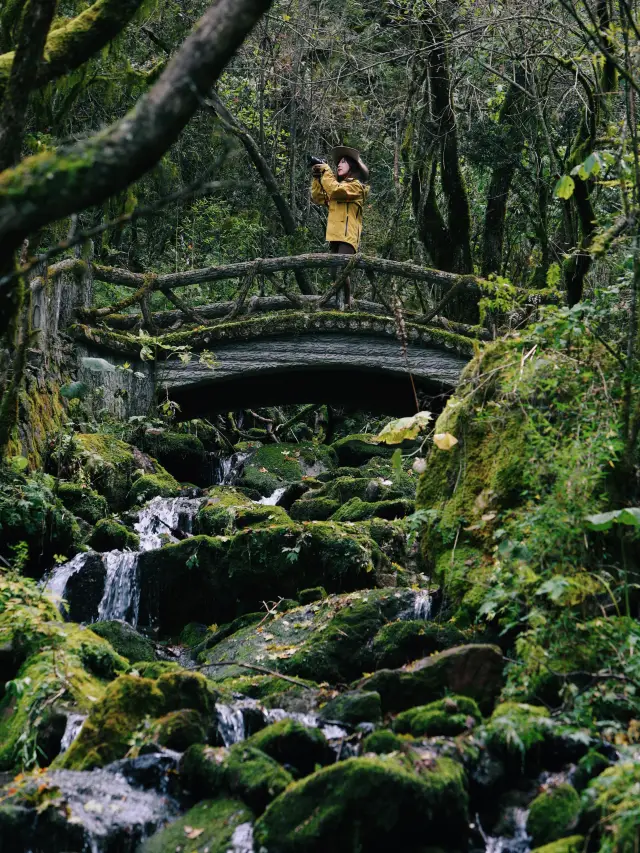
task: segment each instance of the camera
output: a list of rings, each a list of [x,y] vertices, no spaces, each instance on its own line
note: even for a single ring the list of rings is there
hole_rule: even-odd
[[[309,167],[312,167],[316,165],[325,164],[326,160],[323,159],[309,154],[307,156],[307,162]]]

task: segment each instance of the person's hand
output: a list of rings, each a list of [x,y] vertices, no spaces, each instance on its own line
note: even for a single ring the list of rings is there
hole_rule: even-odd
[[[312,173],[315,177],[319,177],[323,172],[326,166],[326,164],[315,164],[312,168]]]

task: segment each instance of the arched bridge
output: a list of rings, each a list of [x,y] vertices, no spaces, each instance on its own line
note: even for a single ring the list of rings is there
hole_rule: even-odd
[[[472,276],[460,276],[407,263],[367,257],[313,254],[293,257],[262,259],[218,267],[162,275],[135,273],[70,259],[48,269],[48,276],[82,272],[99,280],[130,288],[133,295],[105,308],[76,308],[79,322],[68,329],[76,340],[81,369],[79,379],[102,390],[105,406],[125,416],[145,413],[158,398],[168,396],[180,405],[181,417],[190,418],[235,408],[293,402],[338,402],[402,413],[414,409],[416,394],[426,399],[448,396],[473,352],[474,341],[488,334],[476,324],[482,281]],[[233,300],[194,307],[177,295],[176,288],[239,279]],[[331,270],[335,280],[324,295],[303,295],[290,290],[286,276],[297,269]],[[335,311],[334,296],[347,275],[363,274],[368,278],[360,288],[370,298],[356,300],[352,311]],[[160,291],[177,310],[150,312],[150,295]],[[94,374],[96,355],[120,368]]]

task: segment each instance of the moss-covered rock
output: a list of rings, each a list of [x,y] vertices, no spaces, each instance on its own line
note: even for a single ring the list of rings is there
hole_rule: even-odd
[[[367,757],[349,759],[319,771],[288,788],[266,811],[255,825],[255,843],[277,853],[325,853],[328,849],[340,853],[352,853],[356,850],[380,853],[393,847],[413,852],[424,847],[424,837],[434,844],[442,840],[454,845],[465,833],[467,800],[461,767],[441,758],[432,770],[420,775],[392,758]]]
[[[301,605],[307,605],[317,601],[321,601],[328,597],[328,593],[324,587],[321,586],[304,589],[299,591],[297,597]]]
[[[382,669],[359,684],[363,689],[379,691],[384,711],[400,711],[441,698],[446,691],[474,698],[484,713],[490,712],[501,689],[503,664],[502,653],[498,647],[484,644],[455,647],[395,670]]]
[[[406,742],[398,735],[387,729],[382,729],[373,732],[363,739],[361,750],[361,754],[373,753],[380,755],[401,751]]]
[[[245,487],[253,489],[265,496],[272,494],[278,488],[289,483],[299,482],[303,476],[313,476],[336,466],[336,456],[329,447],[305,442],[298,444],[279,444],[267,445],[257,448],[246,463],[239,484]]]
[[[103,697],[92,709],[78,737],[58,761],[59,766],[79,770],[102,766],[123,757],[128,751],[132,736],[147,718],[159,718],[173,711],[190,708],[207,716],[211,713],[214,697],[203,675],[179,671],[163,674],[156,680],[127,675],[119,678],[108,687]]]
[[[137,470],[133,448],[125,442],[109,435],[85,433],[75,435],[74,439],[79,449],[83,467],[89,474],[92,487],[106,498],[111,508],[117,510],[124,508],[127,504],[127,499],[133,474]]]
[[[173,497],[179,494],[181,487],[174,477],[164,470],[161,470],[153,474],[144,474],[136,479],[130,489],[128,497],[130,506],[135,506],[146,502],[155,497]]]
[[[210,853],[225,853],[229,850],[234,833],[241,825],[250,823],[253,819],[253,814],[241,801],[230,799],[217,799],[200,802],[182,817],[148,839],[142,845],[139,853],[174,853],[179,850],[183,853],[201,853],[206,850]],[[193,832],[194,828],[201,831]]]
[[[403,734],[410,734],[415,737],[448,736],[454,736],[467,731],[482,718],[477,704],[474,700],[464,696],[451,696],[423,706],[415,707],[399,714],[393,722],[393,728],[396,733]]]
[[[412,590],[393,590],[362,591],[336,596],[274,616],[260,633],[251,627],[244,628],[227,637],[203,654],[203,660],[218,664],[226,660],[235,660],[245,663],[257,662],[272,669],[314,681],[327,681],[331,683],[345,683],[372,669],[371,641],[382,625],[413,607],[417,594]],[[242,676],[246,673],[237,668],[217,665],[206,671],[211,680],[220,681],[233,676]]]
[[[333,521],[359,521],[377,517],[392,520],[405,517],[414,511],[414,502],[406,499],[384,500],[375,503],[363,501],[359,497],[354,497],[338,509],[332,516]]]
[[[75,624],[62,622],[57,608],[32,581],[9,575],[4,575],[0,590],[0,646],[3,650],[2,663],[3,682],[9,687],[0,693],[0,770],[22,769],[38,762],[37,746],[41,726],[47,726],[47,713],[62,708],[88,713],[103,694],[109,680],[128,669],[128,662],[118,655],[108,643],[89,630]]]
[[[181,778],[185,787],[197,797],[206,797],[230,794],[241,799],[256,813],[261,814],[269,803],[285,790],[292,781],[292,776],[276,761],[257,748],[241,743],[228,749],[223,747],[217,748],[195,745],[190,747],[183,756],[180,767]]]
[[[383,626],[373,639],[373,654],[376,668],[395,668],[422,657],[468,642],[470,632],[463,632],[448,623],[443,625],[419,619],[397,620]]]
[[[332,447],[336,454],[340,466],[355,467],[359,466],[372,457],[378,456],[386,458],[391,458],[395,448],[385,444],[381,444],[376,441],[374,436],[367,434],[354,434],[335,441]]]
[[[197,436],[188,434],[168,431],[160,432],[146,432],[140,442],[140,448],[158,460],[163,467],[180,482],[188,482],[200,485],[204,482],[203,477],[205,450],[203,443]]]
[[[572,835],[533,849],[531,853],[582,853],[585,848],[585,838],[581,835]]]
[[[202,716],[199,712],[193,709],[183,709],[178,711],[173,711],[157,720],[155,724],[155,739],[160,745],[177,751],[182,752],[194,744],[203,743],[207,740],[207,728]]]
[[[91,623],[99,617],[99,606],[104,594],[107,574],[106,567],[100,554],[90,552],[82,555],[82,569],[73,573],[68,579],[64,591],[64,601],[59,605],[66,618],[72,621],[80,623]]]
[[[108,505],[106,499],[96,491],[82,484],[67,482],[59,482],[57,490],[58,497],[66,508],[76,516],[91,524],[95,524],[108,515]]]
[[[361,691],[357,690],[345,692],[330,701],[321,709],[321,715],[324,719],[354,725],[363,722],[377,723],[382,719],[380,697],[378,693],[371,691]]]
[[[537,796],[531,804],[527,821],[527,832],[532,836],[532,845],[536,847],[550,843],[567,834],[576,827],[581,810],[580,796],[570,784],[561,784],[546,791]]]
[[[324,766],[333,763],[335,755],[322,732],[318,729],[309,729],[293,719],[285,719],[270,725],[253,735],[247,740],[246,745],[259,749],[292,771],[297,778],[308,775],[314,771],[317,765]]]
[[[105,552],[113,550],[138,550],[140,543],[139,536],[129,530],[123,525],[112,519],[103,518],[96,525],[88,541],[89,546],[99,552]]]
[[[312,521],[317,520],[322,521],[327,520],[340,508],[340,501],[323,497],[312,497],[307,499],[300,499],[295,501],[289,510],[289,514],[292,519],[299,521]]]
[[[233,531],[236,513],[238,507],[249,507],[253,504],[248,497],[234,487],[213,486],[209,491],[207,500],[200,510],[195,520],[195,532],[206,535],[214,536],[227,534]]]
[[[591,782],[587,791],[587,815],[590,824],[596,825],[600,844],[599,849],[605,851],[620,851],[620,853],[632,853],[637,849],[640,842],[640,765],[634,756],[622,760],[606,770]]]
[[[126,622],[115,620],[92,623],[91,627],[93,632],[108,641],[118,654],[128,659],[131,663],[140,662],[150,662],[155,660],[155,651],[154,644],[140,634]]]

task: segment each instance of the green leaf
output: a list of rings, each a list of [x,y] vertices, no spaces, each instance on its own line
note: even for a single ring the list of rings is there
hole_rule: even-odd
[[[596,176],[601,171],[601,163],[600,158],[597,152],[592,152],[586,159],[583,164],[583,168],[586,175],[588,177],[592,175]]]
[[[16,472],[20,473],[24,471],[28,468],[28,460],[23,456],[15,456],[8,459],[11,468]]]
[[[427,411],[422,411],[411,417],[401,418],[386,425],[382,430],[377,437],[379,441],[392,445],[400,443],[405,440],[410,440],[416,438],[420,432],[427,426],[432,419],[431,413]]]
[[[394,452],[391,458],[391,463],[394,475],[400,476],[403,472],[402,465],[402,453],[399,447]]]
[[[630,507],[619,510],[591,515],[586,517],[586,521],[589,528],[596,531],[605,531],[611,529],[614,523],[619,523],[629,526],[640,527],[640,508],[636,507]]]
[[[640,527],[640,508],[636,507],[631,507],[620,510],[617,520],[620,523],[629,526]]]
[[[561,276],[561,271],[559,263],[552,263],[547,272],[546,278],[546,282],[547,286],[552,287],[556,286],[560,282]]]
[[[563,175],[558,181],[554,189],[554,195],[556,198],[569,199],[573,194],[575,187],[575,182],[569,175]]]

